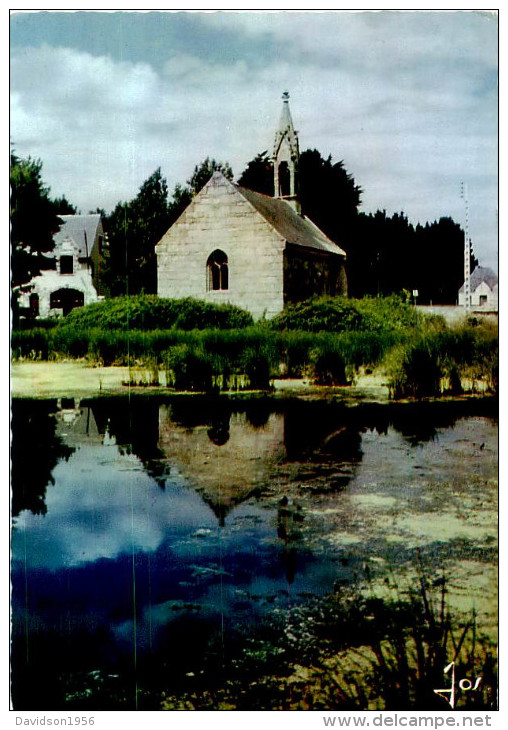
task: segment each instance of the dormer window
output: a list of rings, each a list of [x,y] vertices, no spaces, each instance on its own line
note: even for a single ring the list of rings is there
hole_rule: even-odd
[[[207,261],[207,287],[208,291],[221,291],[228,290],[229,286],[228,257],[223,251],[217,249],[210,255]]]
[[[66,275],[73,274],[73,255],[61,255],[60,258],[60,275]]]

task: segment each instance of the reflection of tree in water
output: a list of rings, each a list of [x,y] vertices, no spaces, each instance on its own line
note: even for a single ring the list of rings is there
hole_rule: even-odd
[[[163,454],[158,447],[159,431],[159,400],[148,396],[133,398],[123,398],[94,400],[88,403],[92,408],[99,432],[104,435],[107,431],[115,440],[117,445],[121,452],[134,455],[139,458],[148,474],[164,489],[167,469]]]
[[[358,409],[358,416],[366,427],[377,430],[378,433],[386,433],[389,426],[397,432],[412,446],[416,446],[433,441],[437,438],[439,431],[453,428],[459,419],[474,416],[496,418],[498,413],[495,400],[480,398],[476,400],[469,399],[461,401],[427,401],[404,403],[392,403],[387,405],[375,404],[367,405]]]
[[[270,416],[273,412],[273,403],[264,399],[262,400],[255,400],[248,404],[246,410],[246,418],[248,423],[255,428],[263,428],[268,422]]]
[[[440,431],[452,428],[459,419],[473,415],[492,417],[496,414],[496,404],[483,398],[476,401],[450,402],[418,402],[414,403],[362,404],[352,407],[343,403],[292,401],[284,405],[284,444],[286,452],[286,462],[279,471],[279,475],[300,483],[313,492],[341,490],[348,486],[363,457],[362,446],[362,434],[369,430],[384,436],[391,429],[397,432],[413,447],[435,439]]]
[[[211,442],[218,446],[222,446],[229,440],[230,434],[230,414],[225,414],[213,421],[207,432],[209,438]]]
[[[208,426],[207,434],[211,442],[218,446],[222,446],[228,442],[230,435],[230,421],[232,410],[231,403],[224,398],[214,399],[207,398],[201,401],[196,399],[188,400],[183,398],[171,403],[170,408],[171,421],[175,424],[191,430],[201,426]]]
[[[420,403],[418,404],[406,404],[404,408],[394,408],[390,419],[392,427],[401,434],[404,439],[414,446],[435,440],[440,429],[452,428],[460,416],[455,407],[452,411],[448,408],[439,407],[444,404],[428,403]]]
[[[391,427],[413,446],[434,440],[440,430],[452,428],[460,418],[476,415],[497,418],[497,404],[491,400],[479,399],[475,401],[394,403],[384,404],[363,404],[352,408],[340,403],[293,402],[287,406],[285,422],[285,445],[289,460],[313,459],[328,455],[354,462],[362,459],[360,434],[368,430],[375,431],[379,434],[386,434]]]
[[[245,412],[245,422],[236,421],[233,428],[264,429],[273,413],[280,412],[284,419],[284,446],[287,464],[298,464],[298,478],[311,483],[313,489],[343,489],[348,485],[362,459],[362,434],[368,430],[384,435],[391,428],[397,431],[413,446],[434,439],[438,430],[453,427],[456,420],[476,408],[475,404],[462,406],[456,403],[361,404],[353,408],[341,403],[293,401],[283,403],[268,399],[255,399],[243,402],[237,402],[221,397],[163,399],[141,396],[137,398],[93,402],[94,413],[101,432],[107,427],[119,445],[140,458],[147,472],[163,486],[170,467],[169,462],[159,447],[159,408],[164,403],[171,422],[192,432],[196,428],[206,428],[208,437],[213,444],[219,447],[228,443],[231,435],[231,417],[233,413]]]
[[[45,514],[47,510],[45,499],[47,484],[54,484],[52,472],[58,462],[71,456],[75,449],[66,445],[56,433],[56,401],[14,400],[12,402],[12,445],[11,449],[12,469],[11,475],[12,487],[12,515],[17,516],[22,510],[29,510],[34,514]]]
[[[284,543],[284,548],[280,557],[284,568],[288,584],[293,584],[297,568],[297,559],[298,557],[296,543],[300,537],[299,528],[304,518],[300,505],[290,502],[285,494],[280,500],[278,504],[277,515],[277,536]]]
[[[323,403],[292,403],[285,414],[284,441],[288,461],[303,461],[316,462],[333,460],[354,463],[358,462],[362,459],[361,440],[361,425],[355,422],[346,408],[335,408]]]
[[[214,424],[227,421],[229,424],[229,419],[233,410],[233,403],[225,397],[205,397],[201,398],[197,397],[190,398],[180,397],[169,402],[170,417],[172,422],[187,429],[192,429],[202,426],[208,426],[212,428]]]
[[[350,468],[362,460],[362,433],[369,429],[385,435],[390,427],[398,432],[413,446],[436,439],[438,430],[452,428],[459,418],[474,415],[497,418],[497,404],[483,399],[454,402],[429,402],[398,404],[362,404],[353,408],[337,403],[293,401],[282,403],[265,399],[236,403],[225,398],[182,398],[166,401],[156,397],[141,396],[130,398],[112,398],[82,401],[81,405],[91,407],[100,433],[113,435],[119,448],[138,457],[149,475],[164,489],[169,464],[159,446],[159,410],[162,402],[169,404],[172,422],[185,428],[208,427],[208,437],[217,447],[226,444],[230,436],[230,418],[233,412],[244,411],[246,418],[244,427],[263,430],[274,411],[284,414],[284,444],[287,462],[307,464],[314,475],[319,473],[332,489],[345,487],[353,475]],[[24,509],[44,514],[46,510],[45,497],[47,485],[53,483],[52,472],[59,460],[68,458],[75,451],[56,434],[56,419],[57,401],[12,400],[12,508],[14,516]]]

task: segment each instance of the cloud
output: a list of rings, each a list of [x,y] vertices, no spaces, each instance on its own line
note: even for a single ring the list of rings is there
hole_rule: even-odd
[[[472,65],[487,64],[495,66],[497,62],[497,50],[495,41],[497,32],[497,18],[494,14],[455,12],[395,12],[391,11],[371,12],[292,12],[283,11],[270,13],[215,13],[198,15],[199,20],[204,26],[247,36],[252,42],[269,39],[279,48],[280,54],[289,57],[305,54],[307,63],[327,64],[352,70],[356,68],[364,72],[370,69],[377,75],[392,69],[403,72],[407,68],[434,60],[440,65],[458,57],[469,60]]]
[[[495,264],[497,221],[492,202],[497,196],[497,21],[493,16],[476,13],[290,13],[194,13],[173,22],[187,33],[180,44],[157,44],[157,64],[142,59],[138,42],[136,61],[129,59],[129,21],[122,22],[124,58],[93,54],[75,48],[15,46],[12,53],[12,139],[18,154],[41,157],[44,177],[55,195],[64,194],[84,211],[100,206],[110,211],[118,201],[132,199],[143,182],[159,165],[171,188],[189,177],[195,165],[207,156],[230,161],[237,176],[257,153],[271,147],[282,91],[288,89],[301,148],[314,147],[344,164],[364,190],[364,209],[404,210],[411,220],[431,220],[445,214],[462,216],[460,205],[445,213],[442,201],[453,201],[461,180],[469,181],[471,190],[481,190],[481,210],[471,214],[472,235],[478,247],[489,252],[489,265]]]
[[[27,533],[29,546],[38,546],[30,556],[32,567],[56,570],[66,566],[75,566],[103,559],[115,559],[132,551],[155,552],[168,537],[168,509],[172,510],[173,530],[180,531],[184,542],[198,526],[216,523],[213,514],[198,495],[183,489],[177,478],[172,479],[166,491],[161,490],[143,470],[136,456],[121,454],[115,444],[105,448],[98,444],[89,444],[83,449],[78,448],[68,461],[60,462],[53,471],[55,485],[49,486],[46,494],[47,514],[35,516],[26,510],[20,514],[13,547],[13,559],[20,562],[23,558],[23,547],[20,535]],[[100,469],[90,469],[91,462],[100,464]],[[98,510],[97,505],[108,505],[107,509]]]

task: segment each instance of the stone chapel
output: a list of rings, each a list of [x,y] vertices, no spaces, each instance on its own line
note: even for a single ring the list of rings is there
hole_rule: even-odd
[[[278,315],[287,303],[300,301],[317,294],[346,295],[345,252],[325,235],[310,219],[301,214],[297,191],[299,149],[289,107],[289,94],[285,91],[279,125],[276,131],[272,158],[274,173],[274,197],[267,196],[236,185],[227,179],[220,171],[216,171],[179,218],[156,245],[158,288],[159,296],[172,298],[191,297],[218,303],[227,302],[249,310],[256,319]]]

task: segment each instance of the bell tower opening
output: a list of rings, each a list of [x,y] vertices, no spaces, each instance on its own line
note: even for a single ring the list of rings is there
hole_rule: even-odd
[[[287,197],[291,195],[291,179],[289,167],[287,161],[282,161],[279,166],[278,176],[279,180],[279,197]]]

